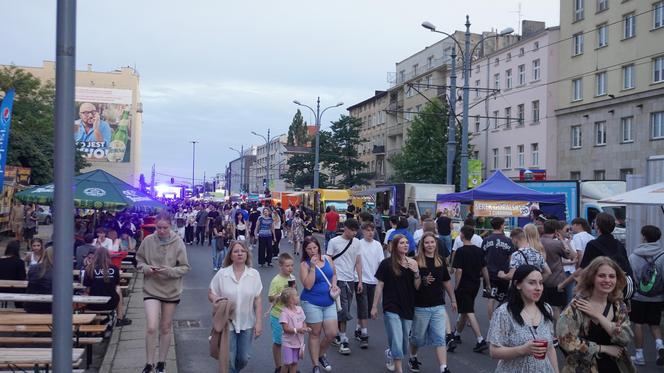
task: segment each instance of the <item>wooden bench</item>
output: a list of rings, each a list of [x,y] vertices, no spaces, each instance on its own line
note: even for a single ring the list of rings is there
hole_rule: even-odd
[[[34,369],[36,372],[43,368],[48,373],[52,364],[52,352],[51,348],[0,348],[0,367],[8,369]],[[72,351],[72,366],[77,367],[81,364],[83,355],[85,351],[83,348],[74,348]]]
[[[50,294],[31,294],[9,293],[0,293],[0,302],[23,302],[46,303],[53,303],[53,296]],[[72,298],[72,302],[86,304],[106,304],[111,298],[107,296],[95,296],[73,295]]]
[[[28,281],[26,280],[0,280],[0,288],[26,289],[28,285]],[[86,288],[83,285],[78,282],[73,282],[73,289],[76,290],[81,290]]]

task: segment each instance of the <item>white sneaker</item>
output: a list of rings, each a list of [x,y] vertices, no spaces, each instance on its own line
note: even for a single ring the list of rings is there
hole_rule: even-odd
[[[644,366],[646,365],[645,360],[643,356],[639,358],[640,357],[634,356],[630,356],[631,359],[634,364],[640,366]]]
[[[392,358],[390,353],[390,349],[389,348],[385,350],[385,363],[387,370],[392,372],[395,371],[395,366],[393,358]]]

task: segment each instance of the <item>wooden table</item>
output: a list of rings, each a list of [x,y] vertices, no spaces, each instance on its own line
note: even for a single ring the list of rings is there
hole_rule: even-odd
[[[46,303],[53,303],[53,296],[49,294],[29,294],[7,293],[0,293],[0,302],[23,302]],[[72,295],[72,302],[86,304],[105,304],[112,298],[107,296],[94,296]]]
[[[26,280],[0,280],[0,288],[13,288],[26,289],[28,285],[28,281]],[[76,290],[81,290],[86,288],[81,284],[77,282],[73,282],[73,289]]]
[[[3,314],[0,320],[0,325],[53,325],[53,316],[49,314],[7,313],[9,314]],[[72,325],[78,325],[91,324],[94,320],[96,316],[95,314],[72,314]]]
[[[132,273],[121,272],[120,274],[120,278],[123,279],[128,279],[133,278],[134,274]],[[78,277],[80,276],[80,270],[73,270],[73,276]]]
[[[52,352],[51,348],[0,348],[0,366],[10,366],[12,365],[29,368],[35,365],[44,366],[50,366],[52,363]],[[79,365],[85,350],[82,348],[74,348],[72,351],[72,363],[75,367]]]

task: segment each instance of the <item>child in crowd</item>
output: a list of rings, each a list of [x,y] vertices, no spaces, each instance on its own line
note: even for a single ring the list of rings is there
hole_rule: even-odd
[[[280,271],[271,281],[269,289],[268,299],[272,306],[270,312],[270,322],[272,330],[273,351],[273,355],[275,366],[275,373],[280,372],[282,358],[281,354],[282,346],[282,328],[279,320],[284,306],[280,299],[283,290],[290,287],[295,287],[295,279],[292,274],[294,267],[294,262],[293,257],[289,254],[284,252],[280,254],[278,258]]]
[[[305,325],[305,315],[303,310],[299,305],[299,297],[295,288],[286,288],[281,293],[280,300],[284,307],[282,310],[279,321],[283,329],[283,334],[281,350],[282,360],[281,373],[296,373],[298,362],[304,355],[304,334],[310,332],[310,328]]]

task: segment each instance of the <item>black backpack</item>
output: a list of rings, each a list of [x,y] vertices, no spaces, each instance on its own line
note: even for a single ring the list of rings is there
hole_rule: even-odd
[[[638,275],[636,289],[638,293],[644,296],[649,297],[660,295],[664,292],[664,279],[662,275],[658,270],[656,263],[659,257],[663,255],[663,252],[659,254],[648,258],[642,257],[646,262],[636,272]]]

